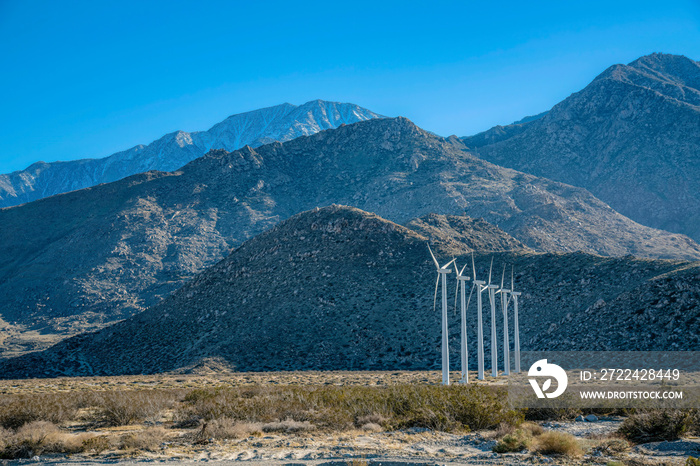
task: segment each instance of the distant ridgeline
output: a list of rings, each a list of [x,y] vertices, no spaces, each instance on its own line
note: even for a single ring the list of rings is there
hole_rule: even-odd
[[[213,149],[235,150],[247,145],[255,147],[276,141],[286,141],[336,127],[382,116],[353,104],[314,100],[298,106],[287,103],[231,116],[206,131],[191,132],[177,131],[166,135],[148,145],[140,145],[104,158],[47,163],[41,162],[33,164],[26,169],[0,176],[0,207],[13,206],[57,194],[118,180],[128,176],[152,170],[173,171]]]

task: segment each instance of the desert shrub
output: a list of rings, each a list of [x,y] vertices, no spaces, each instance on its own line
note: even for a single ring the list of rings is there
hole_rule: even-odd
[[[615,455],[626,452],[630,449],[630,445],[628,441],[622,438],[612,437],[602,439],[598,445],[593,449],[596,451],[604,455],[609,456]]]
[[[317,428],[308,421],[299,422],[292,419],[285,419],[287,420],[273,422],[264,424],[262,427],[263,432],[280,432],[293,433],[298,432],[315,430]]]
[[[8,395],[0,398],[0,426],[10,429],[16,429],[28,423],[36,421],[44,421],[56,424],[60,424],[75,418],[81,401],[80,397],[72,396],[68,393],[56,393],[21,395]]]
[[[689,457],[688,457],[686,461],[685,466],[700,466],[700,458],[696,458],[691,456]]]
[[[511,424],[501,424],[495,433],[496,437],[500,439],[497,444],[493,447],[493,451],[497,453],[514,452],[519,452],[531,448],[533,442],[533,438],[544,433],[544,429],[539,425],[529,422],[524,422],[517,428]]]
[[[544,428],[538,424],[530,422],[525,422],[520,425],[520,429],[528,433],[533,437],[541,435],[545,432]]]
[[[188,403],[195,403],[213,398],[216,394],[217,390],[198,389],[194,389],[187,393],[184,398],[184,401]]]
[[[532,443],[532,436],[521,429],[516,429],[513,433],[507,434],[501,438],[498,442],[492,449],[495,453],[518,452],[529,449]]]
[[[508,408],[501,393],[489,387],[466,386],[449,386],[400,385],[387,387],[333,386],[234,387],[192,391],[185,396],[185,402],[178,408],[175,416],[176,422],[194,425],[199,419],[208,422],[215,419],[228,418],[241,422],[264,423],[273,423],[283,419],[310,423],[320,428],[343,430],[370,423],[377,424],[387,428],[425,427],[438,430],[464,430],[494,427],[501,423],[517,424],[523,419],[517,412]]]
[[[520,415],[507,407],[504,396],[496,389],[478,386],[465,386],[457,385],[448,387],[432,386],[408,385],[390,388],[388,404],[393,423],[399,428],[414,427],[424,427],[436,430],[453,430],[458,429],[477,430],[495,427],[502,423],[517,424],[522,420]]]
[[[174,393],[156,390],[124,390],[102,392],[95,401],[96,405],[95,413],[97,420],[111,426],[128,425],[137,422],[155,423],[159,420],[163,412],[173,406],[176,400]]]
[[[381,425],[374,423],[369,422],[371,423],[366,423],[360,426],[363,431],[372,432],[380,432],[384,429]]]
[[[206,438],[227,439],[233,439],[247,437],[253,435],[259,435],[263,430],[263,425],[260,423],[254,423],[238,422],[229,418],[222,418],[208,422],[204,427],[202,436]]]
[[[693,409],[690,413],[690,422],[689,429],[690,433],[696,435],[700,435],[700,409]]]
[[[551,407],[529,408],[525,410],[525,419],[533,421],[551,421],[572,420],[582,413],[580,409],[575,407],[562,406],[560,407]]]
[[[152,426],[143,430],[122,436],[120,440],[119,448],[125,450],[152,451],[156,451],[166,438],[167,434],[166,430],[159,426]]]
[[[387,422],[387,420],[382,414],[376,413],[372,413],[367,415],[362,415],[356,418],[355,425],[359,427],[363,427],[369,424],[379,425],[380,426]]]
[[[88,434],[74,435],[63,432],[54,424],[44,421],[34,421],[25,424],[14,432],[4,429],[0,434],[0,458],[10,459],[27,458],[48,453],[76,453],[83,450],[82,445]]]
[[[692,413],[684,410],[652,410],[645,412],[641,412],[632,415],[625,419],[619,429],[618,433],[629,440],[636,443],[644,443],[656,441],[672,441],[678,439],[690,430],[692,423]]]
[[[104,436],[91,436],[91,437],[84,439],[82,443],[82,451],[86,453],[93,453],[100,454],[105,451],[113,447],[112,443],[108,437]]]
[[[534,449],[536,451],[543,454],[556,454],[571,457],[577,457],[582,456],[583,452],[581,447],[577,439],[573,435],[562,432],[552,431],[547,431],[540,435],[539,435],[533,443]]]

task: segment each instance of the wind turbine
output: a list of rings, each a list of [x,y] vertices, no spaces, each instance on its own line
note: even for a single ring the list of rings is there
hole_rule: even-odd
[[[451,273],[449,266],[456,260],[454,259],[441,267],[435,257],[429,245],[428,246],[429,251],[437,269],[438,274],[435,287],[434,302],[434,311],[435,309],[438,286],[441,276],[442,278],[442,381],[443,385],[449,385],[449,359],[448,336],[447,307],[447,293],[446,274]]]
[[[510,375],[510,349],[509,340],[508,317],[507,313],[508,303],[508,295],[511,290],[504,288],[504,280],[506,267],[504,263],[501,286],[497,293],[501,293],[501,300],[504,324],[503,344],[504,348],[504,375]]]
[[[493,258],[492,256],[491,266],[489,272],[489,279],[487,287],[489,294],[489,298],[491,310],[491,336],[492,376],[497,377],[498,375],[497,360],[497,344],[496,319],[495,291],[499,286],[491,284],[492,269],[493,263]]]
[[[520,373],[520,349],[519,332],[518,309],[518,298],[522,293],[514,291],[514,270],[512,266],[511,283],[511,289],[510,294],[514,302],[514,339],[515,373]]]
[[[473,276],[474,277],[473,286],[477,287],[477,296],[478,318],[477,322],[478,328],[477,330],[478,334],[478,380],[484,380],[484,338],[483,331],[482,308],[482,298],[481,293],[488,288],[484,286],[486,282],[477,279],[473,251],[472,254]]]
[[[462,376],[460,383],[464,384],[468,383],[468,361],[467,342],[466,313],[471,296],[474,289],[474,285],[472,285],[468,302],[466,299],[465,282],[471,279],[463,274],[466,264],[460,271],[455,262],[453,263],[457,277],[457,287],[455,290],[455,310],[456,308],[457,289],[461,288],[461,325],[460,329],[461,333],[461,350],[460,354],[461,358],[461,366]]]

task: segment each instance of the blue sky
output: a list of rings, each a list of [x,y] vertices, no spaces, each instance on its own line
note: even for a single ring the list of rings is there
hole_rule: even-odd
[[[700,61],[700,1],[630,1],[404,2],[183,2],[179,1],[157,2],[45,2],[0,0],[0,51],[3,63],[0,81],[3,91],[0,118],[0,173],[21,169],[34,162],[106,156],[178,129],[189,131],[206,129],[231,114],[286,102],[299,104],[315,98],[352,102],[389,116],[404,115],[422,127],[443,135],[468,135],[545,110],[581,88],[611,64],[629,62],[642,55],[658,51],[685,55]]]

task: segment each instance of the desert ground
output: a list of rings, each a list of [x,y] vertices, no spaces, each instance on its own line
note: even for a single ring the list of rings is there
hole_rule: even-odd
[[[471,387],[439,387],[440,373],[436,371],[415,372],[313,372],[219,373],[214,365],[183,374],[19,380],[0,381],[0,445],[4,464],[26,464],[33,461],[48,464],[138,464],[155,462],[189,464],[204,462],[285,465],[477,465],[543,464],[642,465],[694,465],[693,458],[700,457],[697,410],[683,415],[625,411],[597,412],[591,422],[574,419],[591,413],[563,410],[536,415],[508,410],[501,402],[498,386],[505,383],[505,378],[480,382],[470,373]],[[630,425],[629,419],[639,420],[631,425],[648,430],[646,440],[633,440],[621,433],[621,427]],[[653,435],[667,435],[671,423],[687,423],[675,440],[657,440]],[[469,405],[471,398],[488,394],[493,389],[495,397]],[[658,423],[670,425],[660,434]],[[459,373],[454,372],[451,379],[458,380]]]

